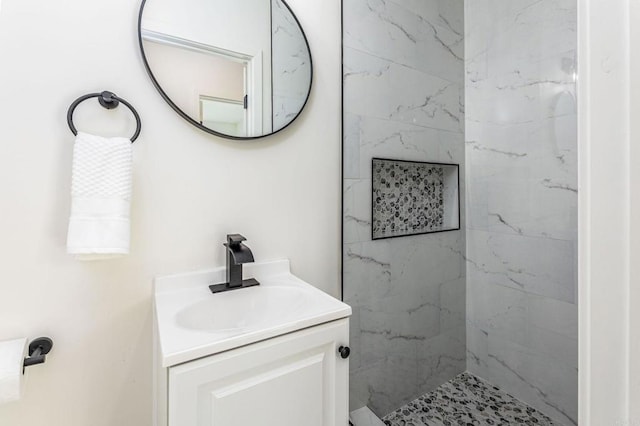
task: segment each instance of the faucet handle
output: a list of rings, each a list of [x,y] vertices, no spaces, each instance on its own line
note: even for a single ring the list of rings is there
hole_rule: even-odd
[[[231,256],[232,259],[235,264],[241,264],[254,262],[254,258],[250,248],[243,244],[242,245],[242,241],[246,241],[245,237],[239,234],[227,234],[227,241],[229,242],[222,244],[227,247],[227,256]]]
[[[247,240],[246,239],[246,238],[240,234],[228,234],[227,236],[227,240],[230,247],[237,246],[242,242]]]

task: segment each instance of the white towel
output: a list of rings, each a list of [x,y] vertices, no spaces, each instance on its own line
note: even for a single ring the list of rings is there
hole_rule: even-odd
[[[130,242],[130,203],[132,191],[132,142],[123,137],[106,138],[78,132],[74,147],[72,175],[72,199],[67,241],[67,251],[83,260],[93,260],[128,254]]]

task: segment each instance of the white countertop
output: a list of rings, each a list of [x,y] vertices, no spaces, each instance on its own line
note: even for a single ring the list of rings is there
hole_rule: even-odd
[[[351,307],[291,274],[288,260],[247,264],[244,267],[244,278],[257,278],[260,286],[212,294],[207,286],[225,281],[225,268],[155,278],[155,312],[162,367],[169,367],[196,359],[327,322],[349,317],[351,313]]]

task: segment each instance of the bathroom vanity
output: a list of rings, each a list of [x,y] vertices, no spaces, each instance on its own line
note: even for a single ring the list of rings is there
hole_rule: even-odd
[[[259,286],[212,295],[208,285],[225,281],[225,268],[155,279],[156,395],[156,426],[245,426],[250,425],[271,426],[343,426],[348,424],[348,387],[349,325],[350,307],[290,274],[288,260],[245,265],[245,275],[259,280]]]

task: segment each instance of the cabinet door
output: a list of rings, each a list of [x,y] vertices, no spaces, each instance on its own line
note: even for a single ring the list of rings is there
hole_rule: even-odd
[[[348,321],[346,319],[311,328],[170,368],[169,373],[169,426],[348,426],[348,361],[338,356],[338,347],[348,344]]]

